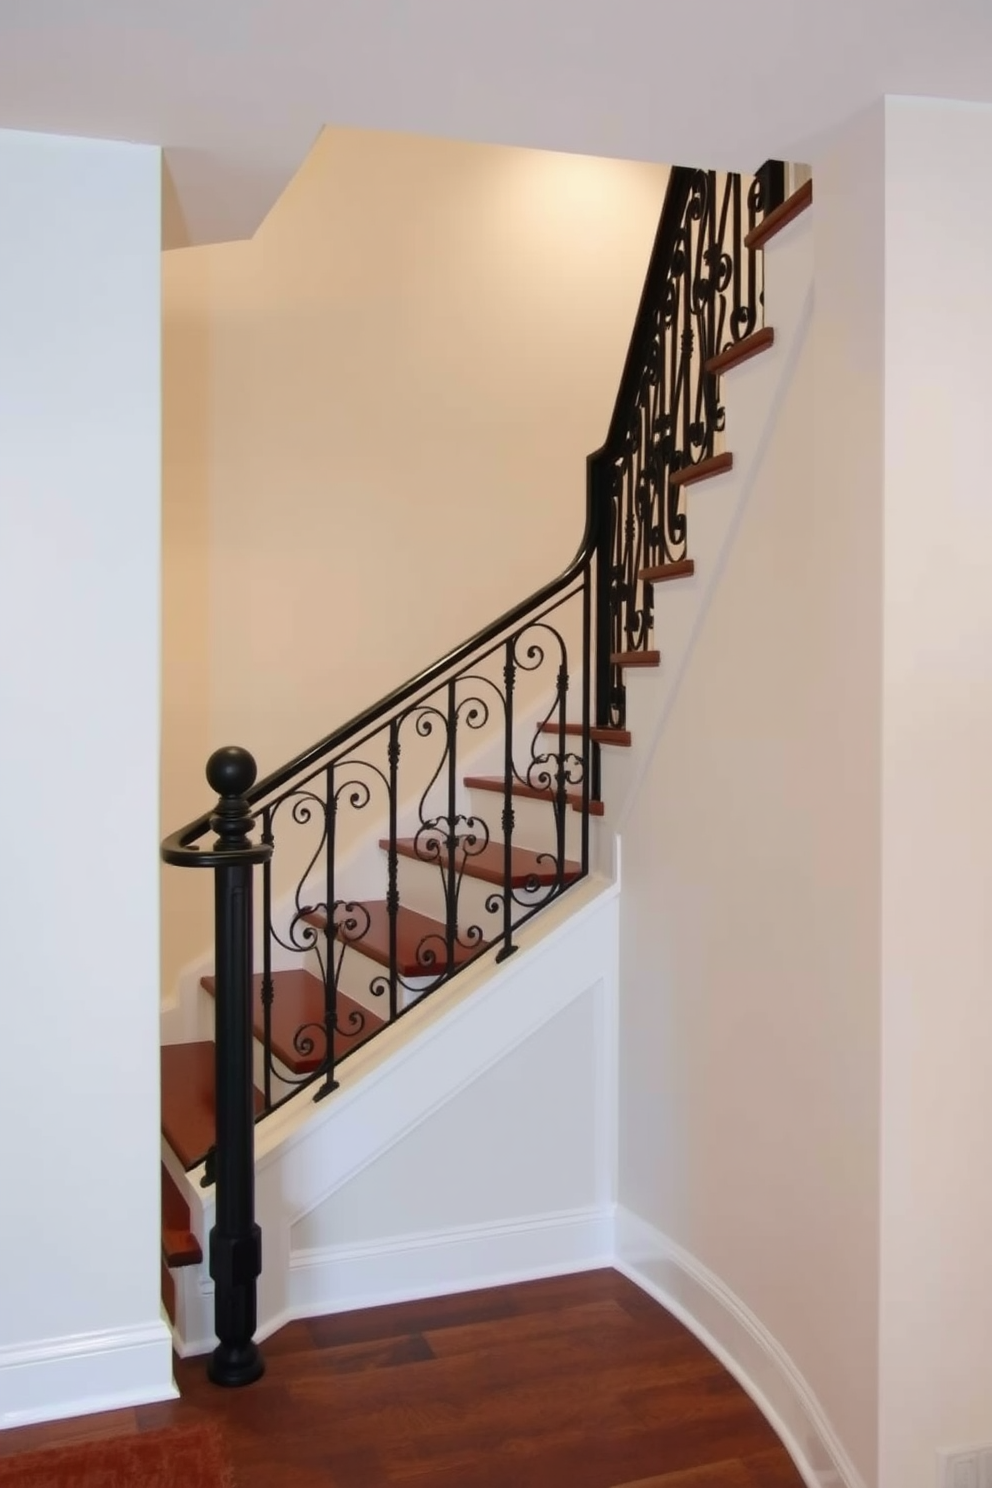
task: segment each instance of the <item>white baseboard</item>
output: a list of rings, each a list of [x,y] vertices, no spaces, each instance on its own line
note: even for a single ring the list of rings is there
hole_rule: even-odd
[[[291,1257],[290,1297],[296,1315],[314,1315],[500,1285],[610,1264],[613,1245],[612,1212],[608,1209],[587,1209],[488,1225],[480,1225],[398,1237],[365,1245],[327,1247],[317,1251],[299,1251]]]
[[[613,1216],[612,1205],[501,1222],[404,1235],[380,1241],[295,1252],[291,1258],[287,1309],[257,1330],[259,1342],[293,1320],[503,1285],[611,1265],[613,1261]],[[217,1342],[213,1336],[178,1343],[183,1357],[208,1352]],[[204,1285],[204,1297],[213,1289]]]
[[[172,1341],[168,1327],[162,1321],[148,1325],[71,1336],[23,1346],[7,1346],[0,1349],[0,1429],[112,1410],[169,1399],[178,1395],[172,1376]]]
[[[717,1276],[656,1229],[626,1209],[617,1208],[614,1265],[679,1319],[739,1382],[780,1437],[808,1488],[865,1488],[865,1484],[847,1454],[807,1381],[784,1349],[742,1301]]]

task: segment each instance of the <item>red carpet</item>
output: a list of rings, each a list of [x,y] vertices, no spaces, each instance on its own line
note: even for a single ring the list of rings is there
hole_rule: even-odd
[[[0,1458],[0,1488],[235,1488],[234,1476],[226,1458],[219,1430],[210,1424],[187,1428],[182,1427],[83,1443]]]

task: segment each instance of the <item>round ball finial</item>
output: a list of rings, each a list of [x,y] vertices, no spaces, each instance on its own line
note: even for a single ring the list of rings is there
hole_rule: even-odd
[[[205,773],[208,784],[221,798],[232,798],[243,797],[251,788],[257,777],[257,767],[253,756],[246,750],[237,746],[225,746],[215,751],[208,760]]]

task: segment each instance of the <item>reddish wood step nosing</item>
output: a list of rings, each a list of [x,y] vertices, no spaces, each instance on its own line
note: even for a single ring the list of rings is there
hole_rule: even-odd
[[[397,969],[400,976],[411,977],[437,976],[448,969],[445,923],[400,905],[397,916]],[[385,901],[367,901],[348,906],[349,916],[355,920],[354,928],[338,933],[338,941],[386,967],[390,966],[390,934],[388,906]],[[456,944],[454,948],[454,963],[456,970],[487,949],[487,941],[472,945]],[[325,911],[316,911],[303,917],[320,930],[326,930],[327,918]],[[368,925],[362,910],[368,913]]]
[[[733,466],[733,456],[731,452],[723,452],[693,464],[689,464],[669,474],[669,485],[677,487],[691,485],[731,470]]]
[[[167,1267],[176,1268],[199,1264],[202,1260],[202,1251],[195,1237],[190,1231],[162,1229],[162,1258]]]
[[[592,742],[604,745],[614,745],[620,747],[631,747],[632,738],[630,730],[592,726],[589,731]],[[563,730],[567,736],[582,736],[584,731],[582,723],[566,723]],[[548,721],[541,725],[539,732],[545,734],[558,735],[560,731],[559,724]]]
[[[655,667],[660,665],[660,651],[631,651],[631,652],[611,653],[611,664],[622,667]]]
[[[745,247],[750,250],[762,248],[768,241],[811,205],[813,197],[813,184],[811,179],[805,182],[784,202],[774,209],[753,229],[745,237]]]
[[[682,560],[647,568],[639,570],[638,579],[644,582],[662,582],[694,575],[694,560]]]
[[[310,1074],[322,1065],[326,1052],[319,1031],[325,1020],[324,984],[320,979],[303,969],[272,973],[273,997],[271,1008],[271,1039],[273,1055],[295,1074]],[[367,1039],[383,1025],[383,1020],[339,991],[337,995],[337,1030],[334,1041],[335,1061],[339,1060]],[[253,977],[253,1027],[255,1038],[264,1039],[264,1013],[262,999],[262,974]],[[309,1055],[300,1055],[295,1046],[296,1036],[303,1027],[316,1045]],[[203,976],[200,983],[211,996],[215,995],[215,977]]]
[[[719,375],[759,354],[774,344],[774,328],[765,326],[726,348],[723,352],[708,359],[705,365],[705,371],[710,374]]]
[[[511,785],[511,795],[553,803],[557,798],[557,792],[552,788],[534,787],[514,780]],[[502,795],[505,795],[505,779],[500,777],[485,777],[471,776],[465,778],[464,784],[471,789],[480,789]],[[582,792],[572,789],[565,791],[565,799],[572,809],[581,812],[584,804]],[[592,799],[588,803],[589,815],[600,816],[604,814],[604,802]]]
[[[529,886],[547,887],[557,883],[558,875],[551,853],[538,853],[529,849],[512,846],[510,887],[525,889]],[[505,880],[505,843],[490,841],[478,852],[459,852],[455,868],[466,876],[501,886]],[[399,855],[438,868],[448,868],[448,853],[443,849],[436,855],[425,851],[423,842],[411,838],[397,840],[396,848]],[[563,871],[564,882],[571,882],[580,876],[581,869],[578,863],[566,859]],[[382,839],[379,846],[388,852],[389,839]]]
[[[185,1168],[189,1169],[202,1161],[215,1141],[215,1045],[209,1041],[162,1046],[161,1054],[162,1131],[166,1141]],[[255,1110],[257,1115],[264,1106],[263,1093],[255,1089]]]

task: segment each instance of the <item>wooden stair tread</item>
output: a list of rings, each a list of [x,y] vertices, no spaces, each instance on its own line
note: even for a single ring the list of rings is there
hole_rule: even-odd
[[[213,1041],[165,1045],[161,1049],[162,1132],[167,1142],[186,1169],[191,1168],[203,1160],[215,1141],[215,1047]],[[255,1112],[259,1114],[264,1103],[263,1094],[255,1089]]]
[[[733,456],[731,452],[726,451],[673,471],[669,475],[669,485],[675,487],[691,485],[731,470],[733,466]]]
[[[639,581],[646,582],[661,582],[694,576],[694,560],[688,559],[645,568],[640,570],[638,574]]]
[[[511,786],[511,794],[515,796],[552,802],[558,798],[555,789],[536,787],[514,780]],[[505,779],[501,777],[470,776],[465,778],[464,784],[471,789],[479,789],[505,795]],[[572,788],[565,791],[565,801],[575,810],[581,812],[583,808],[583,791]],[[590,815],[601,816],[604,812],[604,802],[590,799],[588,806]]]
[[[630,730],[623,729],[591,726],[589,731],[590,737],[594,743],[630,748],[632,741]],[[582,723],[565,723],[563,732],[568,736],[582,736],[584,731]],[[548,721],[541,725],[539,733],[558,735],[560,731],[559,724]]]
[[[162,1259],[168,1267],[179,1267],[198,1264],[202,1261],[202,1251],[199,1243],[190,1228],[190,1213],[188,1205],[163,1162],[161,1166],[161,1199]]]
[[[512,846],[510,887],[549,886],[557,882],[558,876],[556,867],[549,853],[539,853],[527,848]],[[504,883],[505,845],[501,842],[490,842],[479,852],[471,855],[459,854],[458,870],[468,877],[473,877],[500,886]],[[438,867],[447,867],[448,857],[446,850],[442,850],[439,856],[427,855],[414,838],[397,839],[396,848],[399,855]],[[571,882],[581,874],[580,863],[566,860],[563,871],[564,882]],[[380,841],[380,847],[388,851],[389,845],[388,838]]]
[[[805,182],[782,203],[767,214],[763,221],[748,233],[745,238],[745,247],[750,250],[762,248],[768,241],[811,205],[813,197],[813,184],[811,179]]]
[[[713,375],[719,375],[759,354],[774,344],[774,328],[764,326],[729,346],[722,352],[708,359],[704,365],[707,373]]]
[[[271,1031],[272,1051],[277,1059],[295,1074],[313,1073],[324,1062],[325,1050],[320,1033],[324,1020],[324,986],[319,978],[302,968],[272,973],[273,999],[271,1006]],[[337,1019],[339,1027],[334,1039],[335,1062],[380,1029],[384,1021],[339,991],[337,997]],[[264,1028],[262,996],[262,974],[253,977],[253,1022],[255,1037],[262,1041]],[[294,1038],[303,1027],[316,1044],[310,1055],[301,1055],[294,1046]],[[215,977],[203,976],[200,984],[211,996],[215,995]]]
[[[442,922],[401,905],[398,910],[396,926],[397,938],[397,968],[399,975],[406,977],[435,976],[448,968],[445,926]],[[348,946],[384,966],[389,967],[389,911],[385,901],[355,901],[355,910],[368,912],[369,922],[364,935],[359,936],[358,929],[364,928],[364,915],[358,914],[359,925],[353,935],[340,937]],[[469,946],[456,944],[454,948],[454,967],[459,968],[488,947],[487,941]],[[309,923],[322,930],[327,930],[327,917],[325,911],[317,911],[305,917]]]
[[[612,653],[610,658],[611,664],[622,667],[655,667],[660,665],[660,652],[655,650],[644,650]]]

